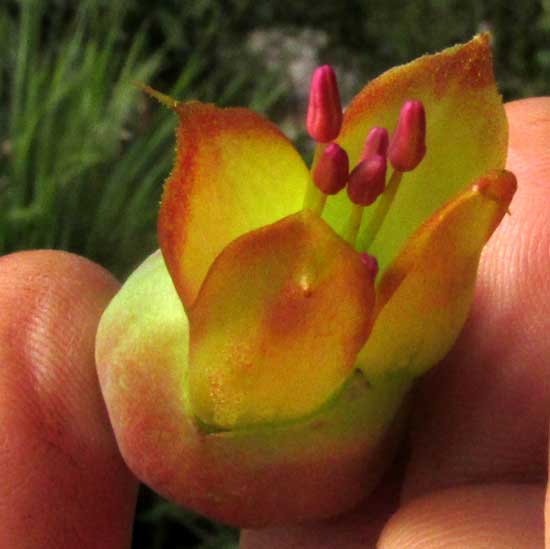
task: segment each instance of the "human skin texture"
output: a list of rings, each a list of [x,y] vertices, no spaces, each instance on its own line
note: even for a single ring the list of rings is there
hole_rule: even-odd
[[[51,251],[34,251],[14,254],[0,259],[0,548],[34,549],[73,548],[90,548],[119,549],[129,545],[137,482],[129,472],[119,454],[100,392],[94,361],[94,341],[100,314],[119,287],[112,276],[95,264],[71,254]]]
[[[370,499],[352,513],[332,520],[300,527],[244,532],[241,545],[246,548],[308,547],[333,548],[375,547],[377,538],[379,548],[492,547],[544,547],[544,504],[547,474],[549,390],[546,371],[550,358],[548,311],[550,307],[548,210],[550,206],[550,99],[534,99],[507,104],[510,127],[508,166],[519,178],[512,216],[507,216],[483,253],[473,310],[459,341],[441,366],[421,382],[415,398],[410,449]],[[0,259],[0,470],[0,547],[25,548],[89,547],[118,548],[129,547],[136,483],[120,458],[101,398],[93,361],[94,337],[100,314],[118,287],[107,272],[83,259],[57,251],[17,253]]]

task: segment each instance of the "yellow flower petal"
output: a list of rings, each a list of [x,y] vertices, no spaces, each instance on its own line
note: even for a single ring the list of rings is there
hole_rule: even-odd
[[[390,70],[371,82],[356,96],[345,113],[342,131],[338,142],[348,152],[351,167],[356,164],[369,130],[376,126],[386,127],[392,133],[397,123],[400,109],[406,99],[417,99],[423,101],[427,119],[427,155],[414,171],[405,174],[394,202],[376,238],[368,251],[377,257],[381,271],[385,270],[399,252],[407,238],[437,209],[470,183],[491,169],[500,169],[504,167],[507,145],[507,123],[501,99],[494,82],[489,36],[485,33],[467,43],[447,49],[435,55],[424,56],[408,64]],[[344,193],[328,199],[324,217],[340,234],[349,216],[350,205]],[[375,208],[366,208],[363,227],[367,225]],[[357,243],[360,249],[367,236],[360,232]]]
[[[192,102],[175,105],[181,122],[177,133],[177,156],[175,166],[165,186],[160,210],[158,228],[160,245],[171,276],[185,307],[191,305],[213,260],[228,243],[242,234],[275,221],[301,208],[304,190],[309,177],[308,170],[293,146],[277,128],[258,114],[242,108],[219,109],[213,105]]]
[[[377,288],[376,320],[368,341],[358,356],[357,364],[369,378],[405,370],[416,376],[443,358],[460,332],[470,307],[481,250],[506,212],[516,189],[516,177],[508,171],[492,171],[433,215],[409,240],[401,253],[385,273]]]
[[[200,429],[189,406],[184,381],[187,375],[188,329],[186,314],[174,288],[160,253],[155,253],[132,274],[102,316],[97,338],[96,358],[102,391],[119,448],[127,464],[136,476],[165,497],[219,521],[243,527],[258,527],[324,518],[354,507],[371,490],[389,464],[406,420],[402,403],[411,381],[395,379],[371,387],[360,373],[355,374],[335,399],[316,414],[290,424],[213,432]],[[299,498],[293,496],[296,485],[301,490]]]
[[[335,234],[320,218],[306,211],[288,217],[274,224],[249,233],[234,241],[217,257],[203,284],[194,305],[188,310],[190,329],[189,385],[191,403],[195,414],[205,423],[223,428],[288,421],[312,413],[329,400],[351,375],[357,353],[364,343],[370,329],[374,304],[374,285],[370,268],[352,248]]]

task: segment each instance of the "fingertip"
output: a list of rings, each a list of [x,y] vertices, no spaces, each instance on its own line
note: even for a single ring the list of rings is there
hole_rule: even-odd
[[[2,433],[0,440],[0,547],[9,547],[16,539],[19,547],[90,547],[119,548],[129,545],[137,484],[120,457],[99,390],[94,358],[95,333],[101,313],[118,288],[116,280],[104,270],[89,261],[68,253],[51,251],[19,252],[0,258],[0,425]]]
[[[362,505],[352,512],[342,516],[314,523],[260,530],[242,530],[239,549],[362,549],[368,547],[373,547],[387,517],[395,507],[390,508],[382,505],[378,507]]]
[[[265,529],[261,530],[242,530],[239,549],[360,549],[374,547],[382,529],[387,520],[398,507],[400,490],[404,469],[405,454],[399,456],[394,465],[386,474],[372,494],[362,503],[352,511],[326,520],[287,527]]]
[[[539,480],[546,475],[548,410],[550,406],[550,387],[546,381],[547,364],[550,357],[549,323],[550,281],[548,275],[550,236],[547,220],[550,203],[550,98],[516,101],[506,106],[510,124],[510,153],[507,167],[518,176],[518,190],[510,206],[511,214],[505,218],[484,250],[479,268],[475,299],[469,318],[457,343],[443,362],[422,381],[419,388],[413,434],[413,450],[403,495],[405,500],[439,489],[471,481],[498,480]]]
[[[550,482],[548,479],[547,481],[545,499],[544,509],[545,529],[545,548],[550,548]],[[547,478],[550,479],[550,460],[547,465],[548,467],[547,474],[548,474]]]
[[[519,139],[518,130],[522,130],[536,133],[540,130],[540,137],[543,141],[549,139],[544,137],[547,125],[550,123],[550,96],[544,96],[542,97],[533,97],[511,101],[505,104],[505,109],[509,124],[509,129],[510,135],[509,146],[529,149],[533,145],[538,146],[538,140],[536,137],[527,141]]]
[[[435,547],[444,547],[448,549],[461,549],[467,547],[473,549],[505,547],[514,549],[544,547],[544,519],[543,515],[544,489],[540,486],[526,485],[497,484],[481,486],[467,486],[439,491],[416,499],[403,506],[387,523],[381,535],[377,549],[431,549]]]
[[[119,284],[115,277],[101,266],[83,257],[67,252],[55,250],[28,250],[5,255],[0,257],[0,281],[3,289],[10,283],[22,288],[28,287],[36,281],[49,281],[53,284],[62,286],[67,285],[76,289],[84,287],[100,299],[110,299],[119,288]]]
[[[66,414],[72,418],[73,429],[78,427],[84,436],[89,436],[90,431],[112,445],[112,437],[104,404],[100,396],[94,362],[94,344],[97,325],[104,308],[118,289],[118,283],[113,276],[97,264],[74,254],[50,250],[39,250],[15,253],[0,258],[0,340],[10,341],[7,378],[16,378],[20,391],[22,382],[32,385],[32,391],[26,391],[47,404],[51,413]]]
[[[521,191],[529,193],[533,190],[543,191],[547,193],[550,187],[550,181],[548,175],[550,167],[550,97],[540,97],[514,101],[505,105],[507,115],[509,123],[509,146],[507,167],[516,174],[520,183],[519,189],[521,197]],[[547,205],[549,200],[547,195]]]

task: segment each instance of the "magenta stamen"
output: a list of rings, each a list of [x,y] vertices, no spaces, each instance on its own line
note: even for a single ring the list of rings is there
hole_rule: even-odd
[[[404,103],[400,113],[397,128],[392,136],[388,151],[388,158],[395,170],[402,172],[410,171],[417,167],[423,158],[426,152],[425,136],[426,132],[426,120],[424,107],[421,101],[409,100]]]
[[[376,155],[386,156],[389,144],[389,137],[387,129],[382,127],[373,127],[370,131],[365,142],[364,148],[361,156],[361,160],[366,160]]]
[[[361,253],[360,258],[362,262],[367,268],[369,272],[373,279],[375,279],[377,275],[379,270],[379,266],[377,261],[375,257],[366,253]]]
[[[308,132],[313,139],[321,143],[327,143],[335,139],[339,134],[342,123],[342,110],[339,91],[334,71],[330,65],[323,65],[315,70],[312,77],[307,115],[307,128]]]
[[[369,159],[361,161],[354,169],[351,173],[348,179],[347,190],[350,200],[357,205],[366,206],[372,204],[381,193],[383,193],[385,187],[386,169],[387,164],[385,156],[379,155],[375,155]]]
[[[336,143],[332,143],[327,146],[316,165],[313,174],[313,179],[316,185],[324,194],[331,195],[335,194],[345,187],[349,172],[349,166],[348,157],[345,151]]]

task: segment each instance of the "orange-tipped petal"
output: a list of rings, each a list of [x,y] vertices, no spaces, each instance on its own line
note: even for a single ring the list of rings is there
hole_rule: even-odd
[[[370,336],[358,357],[358,365],[370,379],[400,370],[418,375],[442,359],[456,339],[466,318],[472,299],[477,269],[481,250],[505,214],[516,189],[516,177],[508,171],[491,171],[437,212],[410,238],[402,252],[384,274],[377,288],[376,320]]]
[[[284,135],[272,124],[256,113],[242,108],[220,109],[212,105],[195,102],[177,104],[176,110],[181,121],[177,133],[177,154],[175,166],[165,185],[159,216],[158,229],[160,245],[167,265],[177,290],[185,306],[189,307],[195,299],[203,279],[214,259],[227,244],[242,234],[275,221],[301,208],[304,190],[309,177],[308,170],[299,155]]]
[[[368,131],[374,127],[387,127],[391,134],[396,127],[402,105],[409,99],[421,100],[426,110],[426,156],[414,171],[406,173],[389,212],[368,251],[377,257],[382,274],[396,256],[409,236],[440,207],[471,182],[490,170],[504,168],[507,146],[507,123],[501,99],[494,81],[489,35],[485,34],[476,37],[470,42],[447,49],[435,55],[424,56],[408,64],[392,69],[370,82],[354,99],[344,114],[344,121],[338,142],[348,153],[351,169],[358,163]],[[351,207],[346,196],[335,195],[327,201],[323,216],[339,233],[344,229]],[[364,213],[363,230],[368,226],[374,209],[368,207]],[[361,230],[356,243],[360,248],[370,237]]]
[[[189,386],[190,400],[195,414],[205,423],[221,428],[229,428],[287,421],[303,417],[315,411],[333,397],[351,375],[357,353],[364,343],[370,329],[374,304],[374,285],[372,271],[357,252],[337,235],[318,216],[306,211],[288,217],[274,224],[249,233],[234,241],[216,258],[189,313],[190,333]]]
[[[200,427],[189,408],[185,388],[188,364],[188,321],[160,253],[155,253],[132,274],[110,304],[102,317],[96,342],[96,358],[101,389],[118,444],[125,461],[137,477],[167,498],[216,520],[239,527],[262,527],[323,519],[353,508],[372,490],[391,461],[405,422],[403,401],[410,386],[409,379],[393,379],[373,387],[366,383],[363,375],[356,372],[335,399],[316,414],[290,424],[214,432]]]

